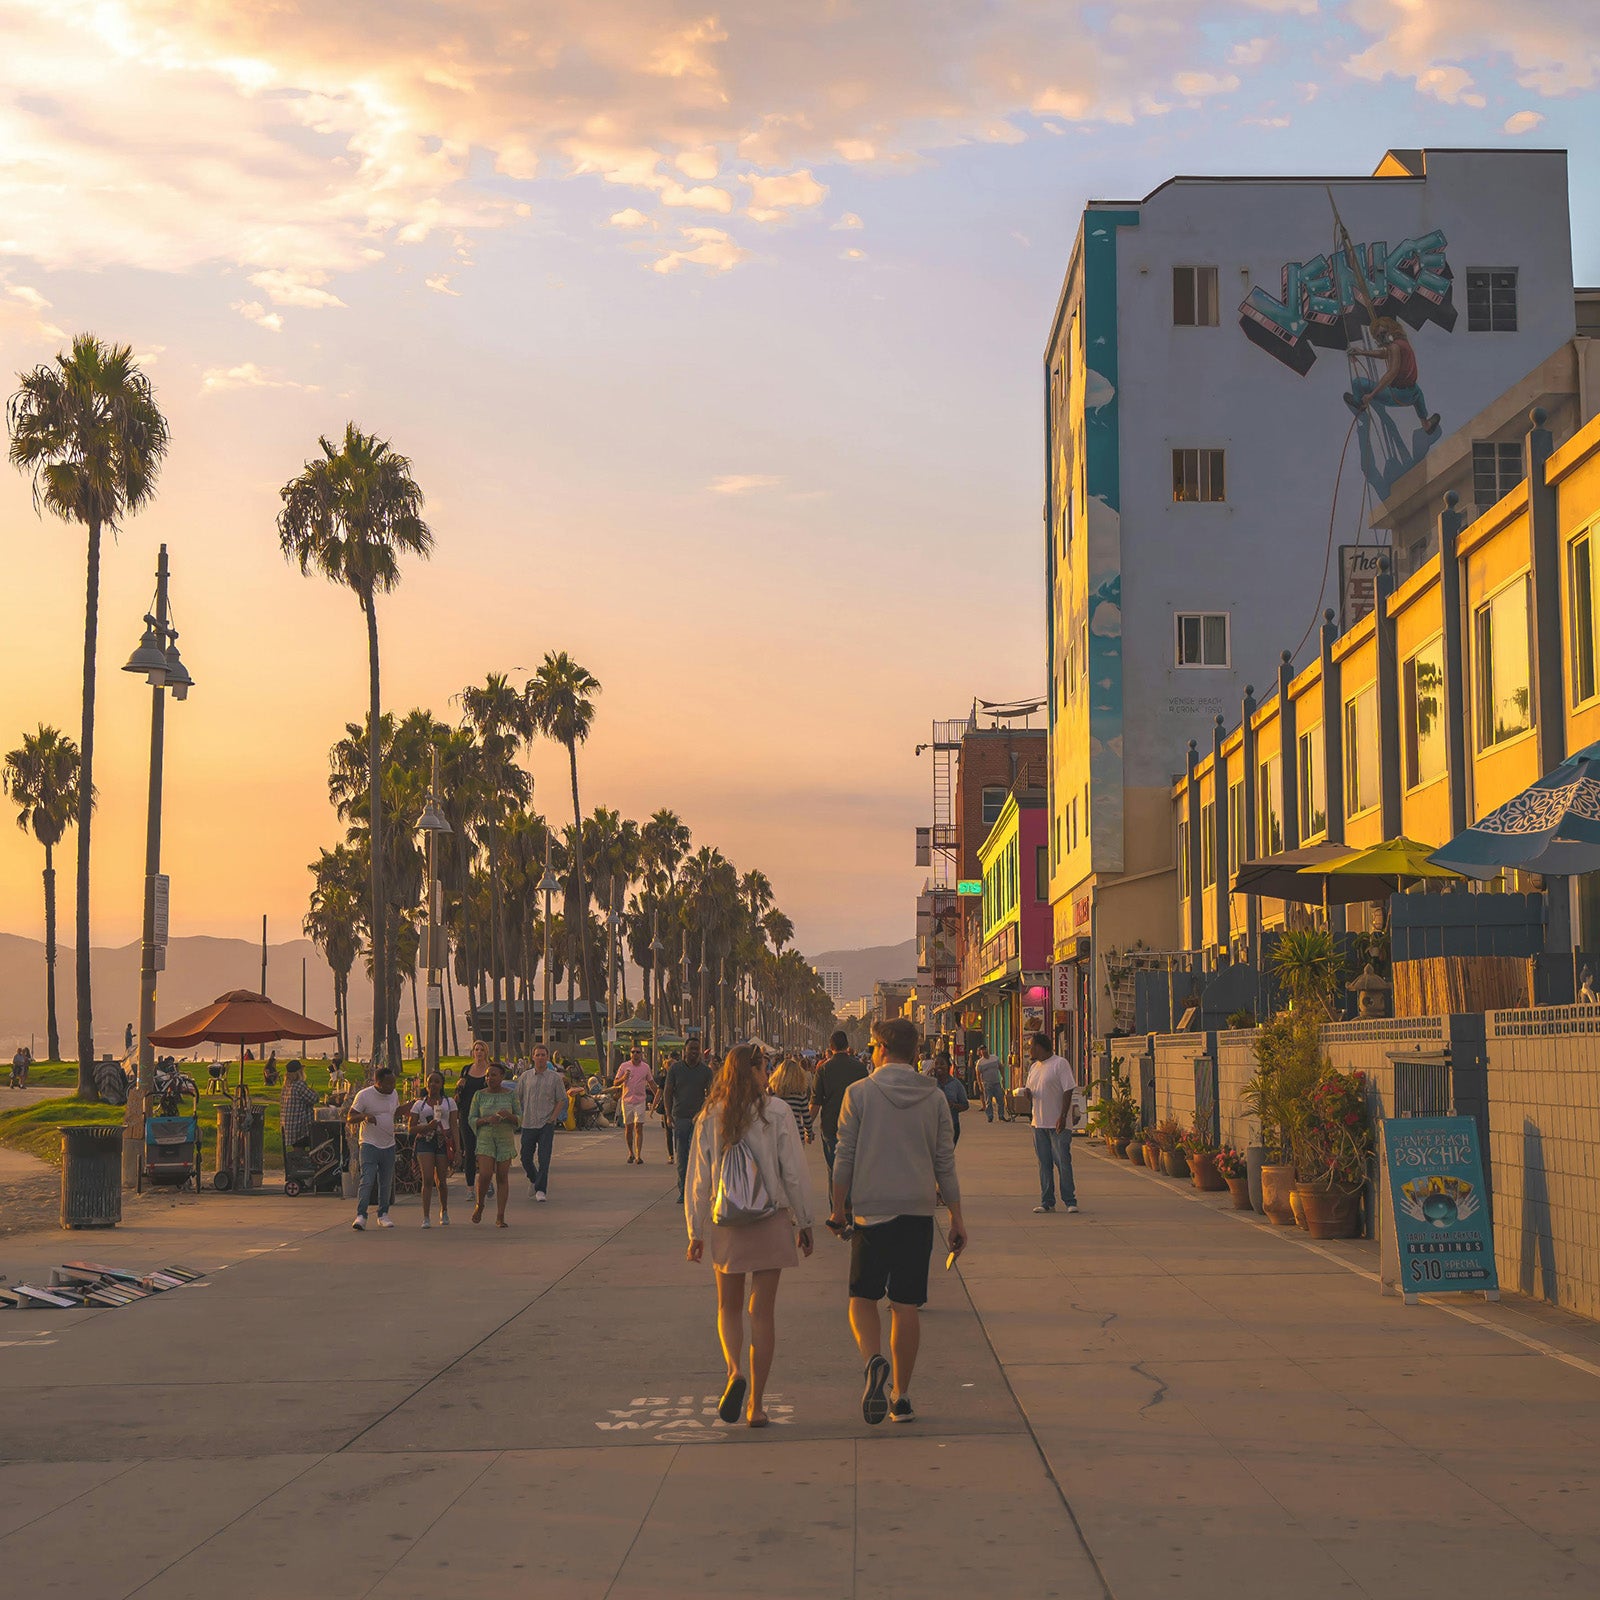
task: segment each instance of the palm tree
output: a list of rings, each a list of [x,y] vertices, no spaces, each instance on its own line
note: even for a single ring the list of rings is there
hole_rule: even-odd
[[[604,1060],[595,1016],[592,947],[585,868],[576,751],[578,744],[586,741],[592,728],[595,712],[594,699],[602,689],[598,680],[564,652],[548,652],[524,692],[531,723],[538,731],[564,747],[568,753],[574,823],[573,842],[585,996],[598,1055]]]
[[[87,334],[74,337],[71,352],[22,375],[8,405],[10,463],[31,475],[35,509],[84,526],[87,532],[87,570],[77,822],[75,929],[78,1096],[95,1100],[89,912],[98,599],[102,535],[149,502],[169,442],[168,425],[128,345],[108,345]]]
[[[18,828],[32,832],[44,850],[45,951],[48,1060],[59,1061],[60,1049],[56,996],[56,897],[53,852],[78,809],[80,762],[77,746],[53,727],[41,724],[36,734],[25,735],[22,745],[6,754],[0,782],[18,808]]]
[[[361,876],[356,852],[347,844],[331,850],[323,850],[311,866],[314,882],[309,911],[303,920],[303,930],[322,953],[334,978],[336,1042],[341,1057],[349,1058],[348,977],[359,952],[362,917],[359,886]]]
[[[406,553],[428,556],[434,537],[422,518],[423,496],[412,474],[411,462],[385,442],[348,423],[340,446],[319,437],[320,456],[307,462],[301,474],[282,487],[278,530],[281,550],[307,575],[314,570],[355,593],[366,620],[369,687],[367,782],[369,815],[371,927],[374,995],[373,1064],[392,1032],[386,952],[387,917],[383,891],[383,864],[380,660],[376,608],[377,595],[391,591],[399,581],[399,557]]]

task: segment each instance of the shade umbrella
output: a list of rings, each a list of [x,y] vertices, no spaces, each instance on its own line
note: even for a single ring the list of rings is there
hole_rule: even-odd
[[[1431,855],[1432,862],[1476,879],[1489,879],[1506,869],[1569,878],[1600,869],[1600,745],[1599,741],[1571,755],[1542,778],[1464,830]]]
[[[1457,880],[1461,875],[1452,868],[1439,865],[1430,858],[1430,847],[1402,835],[1379,844],[1351,851],[1334,860],[1300,870],[1308,874],[1320,874],[1329,879],[1368,880],[1382,887],[1369,898],[1379,899],[1422,880]]]
[[[151,1031],[150,1044],[167,1048],[188,1049],[199,1043],[238,1044],[240,1051],[240,1084],[243,1088],[244,1046],[292,1039],[333,1038],[337,1029],[278,1005],[262,994],[241,989],[227,992],[208,1005],[164,1027]]]
[[[1344,858],[1351,853],[1348,846],[1341,844],[1317,844],[1283,851],[1271,856],[1241,863],[1233,876],[1232,893],[1313,904],[1342,904],[1373,898],[1369,885],[1358,878],[1331,880],[1311,876],[1329,863]]]

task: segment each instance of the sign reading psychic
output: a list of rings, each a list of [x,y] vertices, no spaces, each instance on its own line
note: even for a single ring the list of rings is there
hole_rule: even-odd
[[[1498,1284],[1490,1217],[1476,1122],[1470,1117],[1387,1118],[1383,1123],[1384,1151],[1398,1256],[1398,1284],[1407,1302],[1422,1294],[1481,1292],[1498,1300]]]

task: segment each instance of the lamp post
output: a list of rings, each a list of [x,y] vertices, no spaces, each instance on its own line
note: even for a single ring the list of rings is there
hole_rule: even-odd
[[[166,544],[159,546],[154,611],[146,614],[144,635],[123,670],[143,675],[152,689],[152,706],[144,897],[142,920],[137,1083],[125,1110],[122,1178],[125,1189],[137,1185],[145,1111],[154,1081],[154,1055],[150,1037],[155,1025],[156,974],[164,965],[166,937],[166,880],[160,876],[161,813],[164,757],[164,695],[169,689],[177,700],[185,700],[193,681],[177,650],[178,633],[169,623],[169,568]]]
[[[659,1015],[661,1002],[660,959],[662,947],[659,937],[659,903],[653,899],[651,909],[651,963],[652,985],[651,1010],[651,1058],[653,1070],[659,1060],[658,1034],[659,1030]]]
[[[553,1005],[553,983],[551,961],[551,932],[553,896],[560,886],[552,869],[552,842],[547,829],[544,873],[536,888],[543,898],[543,995],[541,1025],[541,1037],[548,1056],[551,1044],[550,1018]]]
[[[606,1044],[603,1052],[602,1083],[608,1080],[612,1066],[611,1058],[616,1042],[616,1004],[618,956],[617,948],[618,932],[622,920],[618,907],[618,886],[616,877],[613,873],[606,919],[608,947],[607,957]]]
[[[711,1047],[707,994],[707,981],[711,971],[707,958],[705,933],[702,927],[701,938],[701,961],[698,969],[699,983],[699,1018],[702,1050],[709,1052]]]
[[[424,811],[417,825],[426,836],[426,864],[428,895],[425,962],[426,968],[427,1013],[423,1084],[425,1093],[429,1075],[438,1068],[443,1001],[439,954],[442,931],[442,887],[438,873],[437,848],[439,838],[453,831],[438,805],[439,753],[436,747],[431,750],[430,787]]]

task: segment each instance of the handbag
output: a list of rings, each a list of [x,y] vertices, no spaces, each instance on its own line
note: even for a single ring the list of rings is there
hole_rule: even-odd
[[[765,1220],[780,1209],[766,1185],[753,1149],[746,1139],[741,1139],[722,1152],[717,1171],[717,1179],[711,1210],[712,1223],[721,1226],[748,1226]]]

